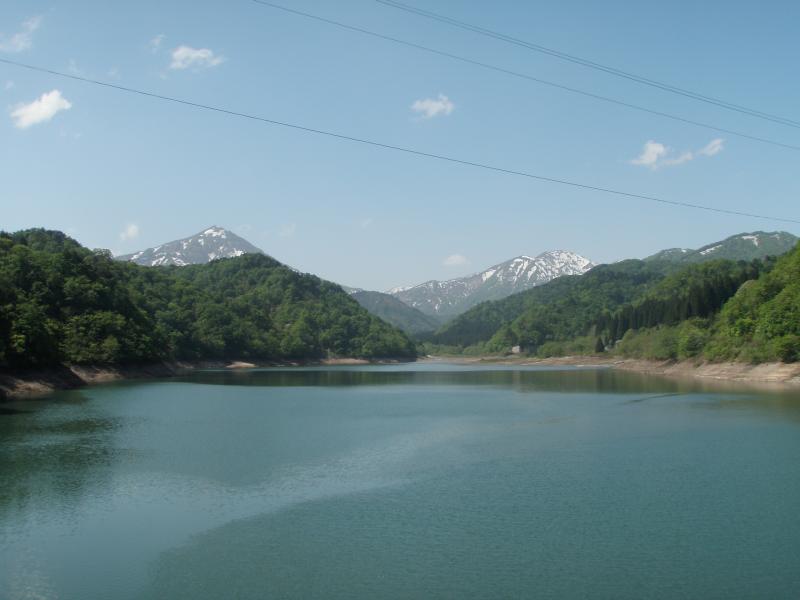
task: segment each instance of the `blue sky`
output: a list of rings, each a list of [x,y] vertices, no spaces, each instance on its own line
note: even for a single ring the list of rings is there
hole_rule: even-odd
[[[39,226],[67,231],[85,245],[123,253],[193,234],[212,224],[228,227],[287,264],[344,284],[376,289],[464,275],[515,256],[559,248],[573,250],[599,262],[643,256],[671,246],[696,247],[741,231],[785,229],[800,234],[794,225],[665,206],[533,181],[324,138],[0,65],[0,228],[10,230]],[[106,3],[7,1],[0,6],[0,56],[153,92],[398,145],[589,184],[735,210],[798,218],[798,153],[602,103],[294,16],[246,0]],[[422,7],[619,68],[786,117],[800,119],[800,80],[796,76],[798,3],[576,1],[539,3],[499,0],[495,2],[416,2]],[[283,0],[288,6],[524,73],[716,125],[800,146],[800,131],[666,93],[398,11],[369,0]]]

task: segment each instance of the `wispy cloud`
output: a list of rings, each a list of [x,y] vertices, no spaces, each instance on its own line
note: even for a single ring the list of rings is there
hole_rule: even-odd
[[[17,128],[24,129],[36,124],[51,120],[57,113],[71,108],[72,104],[62,96],[61,91],[56,89],[44,94],[39,98],[27,104],[20,104],[13,108],[10,114]]]
[[[155,36],[148,42],[148,46],[152,53],[157,53],[161,47],[163,40],[167,37],[163,33]]]
[[[13,89],[15,86],[15,82],[11,80],[7,80],[4,85],[4,90],[8,91],[9,90]]]
[[[655,170],[662,167],[677,166],[691,161],[699,157],[711,157],[720,153],[724,148],[724,140],[720,138],[712,140],[704,147],[696,151],[685,151],[676,155],[672,149],[661,143],[651,140],[646,142],[640,155],[629,161],[632,165],[643,166]]]
[[[463,266],[469,264],[469,260],[464,256],[460,254],[453,254],[447,257],[442,261],[443,266],[450,267]]]
[[[371,217],[367,217],[360,220],[359,224],[362,229],[366,229],[367,228],[373,223],[373,219]]]
[[[224,57],[216,54],[211,50],[207,48],[196,49],[189,46],[182,45],[174,49],[171,53],[171,61],[169,68],[175,70],[182,70],[190,68],[198,69],[215,67],[225,61]]]
[[[446,116],[451,114],[455,107],[454,103],[444,94],[439,94],[437,98],[429,98],[416,100],[411,106],[411,110],[418,114],[425,119],[430,119],[442,115]]]
[[[296,232],[297,228],[296,223],[291,223],[287,224],[283,224],[279,231],[279,236],[283,238],[289,238],[294,236]]]
[[[703,148],[697,153],[705,156],[714,156],[720,152],[724,149],[724,139],[718,138],[713,140]]]
[[[26,20],[22,23],[20,31],[9,36],[0,33],[0,51],[6,52],[17,53],[30,49],[33,43],[33,33],[38,29],[42,21],[42,16],[34,16]]]
[[[135,239],[139,236],[140,232],[138,225],[134,223],[129,223],[131,224],[126,225],[124,229],[119,236],[120,240],[127,241]]]
[[[75,59],[71,58],[68,63],[67,69],[70,74],[78,76],[83,76],[83,71],[79,68]]]

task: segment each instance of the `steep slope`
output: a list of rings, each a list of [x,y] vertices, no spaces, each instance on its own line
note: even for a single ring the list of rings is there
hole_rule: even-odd
[[[798,241],[797,237],[785,231],[771,232],[756,231],[749,233],[741,233],[707,245],[697,250],[674,248],[661,251],[644,259],[648,261],[663,261],[689,263],[697,263],[720,259],[749,261],[764,258],[768,256],[779,256],[791,250]]]
[[[432,280],[419,285],[405,288],[395,288],[389,292],[405,303],[428,315],[447,317],[453,317],[484,301],[502,299],[518,292],[532,288],[562,276],[582,274],[592,267],[593,263],[584,257],[569,251],[549,251],[534,257],[520,256],[470,276],[443,281]]]
[[[800,360],[800,244],[793,251],[777,260],[774,268],[757,279],[742,286],[734,297],[726,303],[713,328],[713,336],[705,349],[705,356],[712,359],[731,359],[758,362],[777,360],[788,362]]]
[[[395,326],[410,335],[415,335],[434,331],[442,324],[439,320],[407,305],[398,299],[391,295],[379,292],[358,290],[350,294],[359,304],[372,314]]]
[[[192,236],[183,239],[170,242],[131,254],[115,257],[121,261],[132,262],[145,266],[165,266],[172,265],[183,266],[191,264],[204,264],[220,258],[230,258],[240,256],[244,254],[264,254],[261,250],[242,238],[223,228],[214,226]]]

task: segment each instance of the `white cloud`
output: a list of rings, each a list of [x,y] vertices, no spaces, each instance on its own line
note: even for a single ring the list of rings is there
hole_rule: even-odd
[[[455,107],[454,103],[445,95],[439,94],[437,99],[431,98],[417,100],[410,106],[411,110],[421,115],[422,118],[429,119],[441,115],[450,115],[453,111]]]
[[[175,70],[181,70],[189,68],[208,68],[216,66],[224,62],[225,58],[217,55],[211,50],[206,48],[198,49],[183,45],[174,49],[171,54],[172,59],[169,68]]]
[[[644,166],[654,170],[662,167],[675,166],[683,164],[693,160],[701,156],[710,157],[715,156],[724,149],[724,139],[718,138],[711,141],[705,146],[699,150],[695,151],[685,151],[677,156],[673,155],[673,150],[663,144],[651,140],[645,143],[641,154],[637,157],[629,161],[632,165]]]
[[[152,53],[157,53],[159,50],[163,41],[166,37],[165,34],[158,34],[147,43]]]
[[[714,156],[720,152],[724,149],[724,139],[718,138],[713,140],[703,148],[697,153],[705,156]]]
[[[295,223],[288,224],[284,224],[280,229],[279,234],[280,237],[287,238],[293,237],[296,233],[297,227]]]
[[[669,151],[666,146],[660,143],[650,140],[644,144],[643,150],[640,156],[630,161],[631,164],[645,166],[655,168],[661,158],[665,156]]]
[[[10,36],[0,35],[0,51],[16,53],[31,49],[33,34],[39,27],[42,20],[42,16],[34,16],[23,22],[20,31]]]
[[[28,104],[19,104],[11,111],[10,115],[15,122],[14,124],[17,128],[24,129],[33,125],[51,120],[58,112],[65,110],[69,110],[73,105],[63,97],[60,91],[56,89],[44,94],[39,98]]]
[[[373,219],[370,217],[360,219],[359,224],[362,229],[366,229],[367,228],[373,223]]]
[[[117,79],[118,80],[121,78],[119,68],[115,66],[116,67],[113,67],[107,71],[107,76],[113,79]]]
[[[444,259],[442,265],[448,267],[462,266],[469,264],[469,260],[464,256],[460,254],[452,254]]]
[[[127,241],[135,239],[139,236],[140,230],[137,224],[131,223],[126,226],[119,236],[121,241]]]
[[[11,80],[7,80],[4,85],[4,90],[8,91],[9,90],[13,89],[15,86],[15,82]]]

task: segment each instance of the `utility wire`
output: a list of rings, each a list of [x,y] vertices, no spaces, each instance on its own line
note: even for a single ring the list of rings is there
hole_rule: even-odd
[[[0,63],[115,90],[195,108],[287,128],[337,139],[404,153],[477,168],[489,171],[516,176],[634,199],[731,215],[800,224],[800,220],[739,211],[655,197],[540,175],[525,171],[516,170],[395,145],[268,118],[211,105],[200,103],[67,73],[3,58],[0,58]]]
[[[263,0],[251,0],[255,3],[359,33],[417,49],[426,52],[490,70],[530,81],[565,91],[609,103],[711,130],[800,152],[800,146],[777,141],[697,121],[608,97],[546,80],[508,69],[468,58],[389,36],[294,9]]]
[[[415,7],[393,0],[373,0],[381,4],[476,33],[535,51],[586,67],[601,71],[645,85],[754,117],[793,127],[800,128],[800,122],[747,107],[665,83],[560,51],[530,42],[433,12]]]

